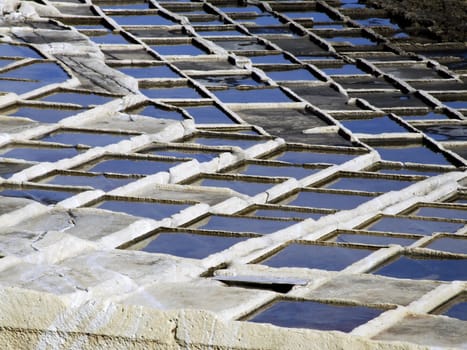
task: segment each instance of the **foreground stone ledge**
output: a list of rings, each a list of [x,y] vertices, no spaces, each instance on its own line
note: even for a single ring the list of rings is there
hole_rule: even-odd
[[[58,297],[45,293],[39,293],[17,288],[0,289],[0,341],[4,349],[68,349],[76,347],[83,349],[157,349],[170,350],[191,348],[192,349],[351,349],[388,349],[413,350],[430,348],[401,342],[383,342],[368,340],[338,332],[327,332],[299,329],[287,329],[264,324],[256,324],[234,321],[222,321],[209,312],[188,309],[164,312],[139,306],[130,306],[98,301],[89,301],[80,305],[67,305]],[[30,317],[31,313],[36,314],[34,318]]]

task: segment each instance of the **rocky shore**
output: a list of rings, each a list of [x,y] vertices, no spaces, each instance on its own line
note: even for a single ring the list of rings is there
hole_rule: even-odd
[[[445,42],[454,41],[462,42],[467,40],[467,1],[463,0],[432,0],[428,1],[414,0],[395,0],[391,1],[383,0],[367,0],[366,3],[371,6],[387,10],[404,28],[408,32],[412,35],[421,36],[426,36],[436,40]]]

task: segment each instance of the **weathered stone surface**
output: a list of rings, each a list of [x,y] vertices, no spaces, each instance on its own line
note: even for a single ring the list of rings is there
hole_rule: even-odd
[[[132,193],[133,195],[142,196],[149,198],[168,200],[177,200],[198,201],[201,203],[206,203],[210,205],[214,205],[226,200],[232,196],[232,192],[224,189],[206,189],[201,187],[193,186],[188,187],[186,186],[181,187],[176,185],[170,186],[171,185],[164,186],[148,186]]]
[[[210,280],[211,281],[204,281],[173,283],[160,283],[149,285],[141,291],[137,291],[124,298],[119,300],[120,303],[127,304],[140,305],[161,310],[168,310],[191,309],[211,311],[223,319],[230,319],[240,317],[250,309],[258,307],[276,296],[274,292],[251,289],[228,287],[218,282]]]
[[[338,276],[323,284],[323,285],[307,294],[305,297],[323,299],[339,299],[344,301],[357,302],[367,304],[386,304],[407,305],[437,287],[439,283],[433,282],[424,282],[383,278],[378,276],[356,275],[351,275],[347,276]],[[350,290],[345,286],[353,286]]]
[[[98,129],[102,130],[123,131],[127,132],[132,131],[154,134],[161,131],[169,124],[175,123],[175,121],[170,120],[158,119],[132,114],[118,113],[118,114],[104,118],[97,118],[82,125],[83,128],[94,130]]]
[[[103,61],[96,59],[93,57],[85,56],[78,53],[78,55],[74,55],[54,54],[57,58],[68,66],[75,74],[75,75],[80,81],[82,88],[93,90],[99,92],[110,92],[118,94],[125,94],[137,92],[137,84],[133,79],[117,72],[101,62]],[[68,38],[64,41],[67,42]]]
[[[463,349],[467,348],[465,340],[466,334],[466,322],[441,316],[425,316],[411,315],[404,319],[398,324],[376,336],[375,339],[392,341],[393,340],[408,341],[412,343],[441,347],[449,347]]]
[[[108,212],[97,209],[85,208],[66,211],[64,210],[54,210],[31,218],[22,224],[15,226],[15,230],[21,230],[36,235],[40,236],[50,231],[60,231],[68,234],[75,235],[80,238],[93,241],[120,230],[135,222],[137,218],[120,213],[114,213],[109,217]],[[5,229],[6,234],[12,234],[11,229]]]
[[[33,201],[28,199],[20,198],[1,197],[0,204],[0,214],[4,214],[21,208],[29,204],[33,203]]]
[[[13,133],[20,132],[27,129],[36,127],[40,124],[38,123],[33,121],[27,120],[29,119],[18,118],[0,117],[1,127],[0,126],[0,131],[3,133]]]

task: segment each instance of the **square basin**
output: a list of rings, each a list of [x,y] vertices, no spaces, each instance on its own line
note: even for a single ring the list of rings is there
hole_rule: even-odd
[[[148,104],[134,109],[126,110],[126,113],[133,114],[141,115],[154,118],[161,119],[167,119],[181,121],[186,119],[183,114],[175,110],[165,109],[152,104]]]
[[[340,164],[350,160],[356,157],[356,154],[344,153],[338,153],[321,151],[305,150],[300,151],[300,150],[288,150],[268,157],[268,159],[285,162],[296,164],[310,164],[317,163],[336,164]]]
[[[270,205],[266,207],[259,207],[243,215],[247,215],[274,218],[282,218],[305,219],[312,219],[316,220],[323,216],[334,213],[332,212],[334,211],[326,212],[321,211],[301,210],[293,208],[284,209],[284,206],[278,206]]]
[[[343,45],[343,44],[347,45],[349,44],[352,46],[366,46],[377,45],[377,43],[368,38],[360,36],[334,36],[327,39],[333,44],[335,43]],[[316,25],[312,28],[316,29]]]
[[[467,297],[466,293],[464,293],[459,295],[442,306],[434,311],[433,313],[459,319],[467,322]]]
[[[55,162],[61,159],[67,158],[71,158],[79,154],[79,150],[73,147],[46,147],[44,146],[38,147],[23,145],[15,145],[11,146],[8,146],[0,150],[0,157],[10,158],[21,159],[29,161],[40,162]]]
[[[274,70],[266,71],[267,76],[273,80],[278,81],[309,81],[318,80],[318,78],[312,74],[309,70],[303,69],[276,69]]]
[[[214,106],[200,106],[198,107],[186,107],[184,108],[193,118],[197,124],[236,124],[236,122],[220,109]]]
[[[262,55],[255,55],[249,56],[247,55],[251,61],[254,65],[267,64],[290,64],[291,62],[290,60],[286,58],[283,54],[266,54]]]
[[[33,81],[40,82],[44,85],[63,82],[69,79],[69,75],[57,64],[52,62],[39,62],[26,65],[20,66],[14,69],[0,74],[0,78],[23,79]]]
[[[55,189],[23,188],[19,189],[5,189],[0,192],[0,196],[13,197],[30,199],[38,202],[44,205],[52,205],[75,195],[80,192],[74,191],[68,191],[59,189]]]
[[[321,170],[317,168],[308,168],[300,166],[273,165],[249,163],[228,172],[231,173],[236,173],[246,175],[255,176],[278,177],[292,177],[298,179],[306,177],[315,173]]]
[[[191,44],[178,44],[164,45],[160,44],[158,45],[154,45],[150,47],[158,53],[163,56],[172,56],[187,55],[191,56],[204,55],[208,53],[207,51],[195,45]]]
[[[111,18],[121,26],[152,26],[159,25],[157,26],[164,25],[174,25],[175,23],[168,19],[157,14],[152,14],[144,15],[138,14],[140,15],[112,15]]]
[[[383,160],[399,162],[405,162],[425,164],[446,165],[452,165],[444,155],[440,152],[436,152],[425,146],[421,145],[412,145],[410,146],[380,146],[374,147],[378,152]]]
[[[27,46],[19,45],[14,45],[5,43],[1,43],[0,46],[0,56],[6,57],[10,57],[31,58],[39,59],[43,58],[37,51]]]
[[[355,21],[363,26],[370,27],[380,27],[384,26],[386,27],[390,27],[396,30],[400,29],[398,25],[392,22],[389,18],[381,17],[369,17],[371,18],[359,19],[355,20]]]
[[[208,151],[200,149],[169,148],[163,147],[155,147],[139,151],[139,153],[151,154],[156,156],[173,157],[185,160],[186,161],[193,159],[195,159],[199,162],[206,162],[211,160],[219,156],[220,152],[212,151],[210,150]]]
[[[427,245],[425,247],[430,249],[448,252],[458,254],[467,254],[467,237],[455,236],[457,237],[440,237],[436,238]]]
[[[107,1],[102,3],[101,2],[95,3],[100,6],[101,9],[105,11],[108,10],[142,10],[149,9],[149,2],[143,1],[119,1],[118,3],[108,2]]]
[[[371,249],[332,245],[326,245],[308,244],[292,243],[271,256],[264,259],[261,264],[276,268],[285,267],[296,267],[314,269],[319,269],[331,271],[339,271],[364,258],[374,251]]]
[[[381,267],[377,268],[373,273],[390,277],[407,279],[426,280],[455,281],[453,280],[467,281],[467,258],[452,259],[429,257],[400,256],[400,257],[393,261],[389,261]]]
[[[171,78],[173,79],[180,78],[180,75],[179,75],[166,65],[151,65],[141,66],[133,65],[131,66],[113,67],[123,73],[133,77],[137,79],[154,78]]]
[[[404,133],[408,132],[408,130],[387,116],[383,116],[379,117],[360,119],[353,119],[341,120],[342,125],[347,128],[354,133],[374,134],[391,133]]]
[[[77,104],[83,106],[99,105],[104,104],[108,102],[119,97],[115,96],[101,95],[88,93],[68,92],[57,92],[45,96],[39,99],[45,102],[64,103]]]
[[[0,94],[5,93],[13,93],[21,95],[25,93],[42,87],[49,84],[41,82],[36,81],[26,80],[13,80],[5,78],[0,77]]]
[[[410,212],[410,215],[413,215],[427,217],[436,217],[450,219],[460,219],[467,220],[467,207],[465,208],[459,207],[461,208],[440,207],[424,205],[418,205],[416,209]]]
[[[248,38],[244,39],[217,39],[213,42],[217,45],[229,51],[260,51],[267,50],[267,47],[256,39],[252,38]]]
[[[219,75],[205,76],[197,77],[196,80],[200,83],[207,87],[226,87],[230,88],[245,87],[251,87],[266,86],[260,82],[255,79],[249,74],[245,75]]]
[[[398,217],[384,216],[371,224],[367,225],[365,229],[376,231],[406,233],[420,235],[430,235],[436,232],[446,232],[450,233],[455,232],[463,227],[463,223],[444,221],[427,220],[405,217]]]
[[[98,33],[94,32],[94,33],[88,35],[89,37],[94,43],[99,44],[129,44],[128,40],[120,34],[116,34],[111,32],[104,31]]]
[[[361,244],[366,245],[387,246],[393,244],[395,245],[408,246],[415,242],[419,238],[411,238],[399,236],[373,234],[369,232],[364,234],[362,233],[340,232],[325,240],[331,242],[342,243]]]
[[[120,142],[120,141],[129,139],[132,135],[118,134],[106,133],[100,132],[70,131],[60,131],[60,130],[44,136],[39,141],[67,144],[74,145],[85,145],[93,147],[100,146],[104,146]]]
[[[359,191],[375,192],[379,192],[383,193],[391,191],[395,191],[400,190],[414,183],[414,180],[400,179],[401,180],[382,178],[376,178],[352,176],[340,176],[335,179],[329,183],[322,186],[323,188],[336,189]]]
[[[427,135],[437,141],[455,142],[460,141],[464,142],[467,141],[467,126],[464,124],[455,124],[449,125],[445,124],[441,124],[437,125],[436,124],[432,125],[416,127]]]
[[[106,200],[95,205],[96,207],[116,212],[122,212],[131,215],[141,217],[145,217],[156,220],[160,220],[166,218],[168,218],[184,209],[188,208],[190,204],[180,204],[157,202],[148,202],[119,199],[120,200]]]
[[[30,167],[34,165],[34,163],[22,162],[0,162],[0,176],[3,178],[8,178],[12,176],[14,174]]]
[[[329,75],[356,75],[367,74],[367,73],[359,68],[355,65],[351,64],[346,64],[336,67],[322,68],[320,69]]]
[[[103,159],[97,162],[93,162],[88,165],[81,166],[87,171],[95,172],[126,174],[151,175],[163,171],[167,171],[171,168],[181,163],[174,161],[157,160],[135,159],[130,159],[116,158],[114,159]]]
[[[414,114],[408,114],[408,115],[400,113],[397,113],[401,118],[407,121],[416,120],[446,120],[450,118],[446,115],[442,113],[436,112],[430,112],[428,113],[424,113],[418,114],[420,113]]]
[[[136,249],[152,253],[159,253],[168,254],[185,258],[200,259],[204,258],[210,255],[224,250],[239,242],[246,240],[247,237],[228,236],[203,234],[187,232],[167,232],[161,231],[146,239],[137,243],[133,246],[128,247],[128,249]]]
[[[278,231],[295,224],[295,221],[267,219],[244,216],[234,216],[212,215],[190,226],[198,229],[218,231],[243,232],[247,232],[259,234],[269,234]]]
[[[271,87],[272,88],[268,88],[246,89],[240,89],[234,88],[223,90],[216,90],[212,93],[220,100],[225,103],[267,103],[296,102],[287,95],[279,88]]]
[[[292,19],[307,19],[311,18],[314,22],[333,22],[333,18],[332,20],[327,14],[323,12],[311,11],[306,11],[305,9],[302,11],[282,11],[283,14]]]
[[[200,99],[204,97],[195,89],[187,86],[173,86],[171,87],[161,87],[141,88],[140,91],[149,98],[154,99]]]
[[[349,93],[350,97],[360,98],[365,100],[374,106],[383,109],[387,109],[414,108],[428,108],[428,105],[415,95],[413,94],[407,94],[400,92],[389,92],[377,91],[375,92],[357,92]]]
[[[342,210],[347,210],[352,209],[374,198],[373,196],[358,194],[334,192],[321,192],[310,190],[303,190],[282,201],[288,205],[318,208],[322,208]]]
[[[93,188],[98,189],[105,191],[109,191],[121,186],[123,186],[135,180],[134,178],[112,177],[100,174],[79,175],[65,174],[58,174],[51,177],[45,179],[40,181],[44,183],[67,186],[89,186]]]
[[[265,142],[267,140],[260,138],[246,138],[220,137],[216,137],[213,135],[205,136],[196,136],[192,138],[184,140],[184,142],[189,143],[194,143],[206,146],[213,146],[238,147],[244,149],[246,149],[258,144]]]
[[[345,332],[349,332],[353,329],[367,322],[381,314],[384,310],[360,306],[336,305],[311,301],[287,301],[285,300],[276,302],[271,306],[248,320],[248,321],[260,323],[270,323],[277,326],[295,328],[306,328],[329,331],[331,330]]]
[[[14,116],[28,118],[35,121],[45,123],[55,123],[63,119],[85,111],[87,109],[67,109],[54,107],[21,105],[19,105],[13,108],[4,110],[3,109],[0,113],[10,116]]]
[[[362,109],[355,104],[349,102],[349,97],[339,92],[333,88],[325,84],[319,85],[311,85],[307,84],[290,82],[286,84],[293,92],[306,101],[322,109],[331,111],[354,110],[358,110]]]
[[[228,188],[235,191],[246,195],[253,196],[259,193],[266,191],[278,183],[271,182],[263,182],[255,180],[239,180],[219,177],[218,178],[201,177],[194,181],[190,183],[191,185]]]

